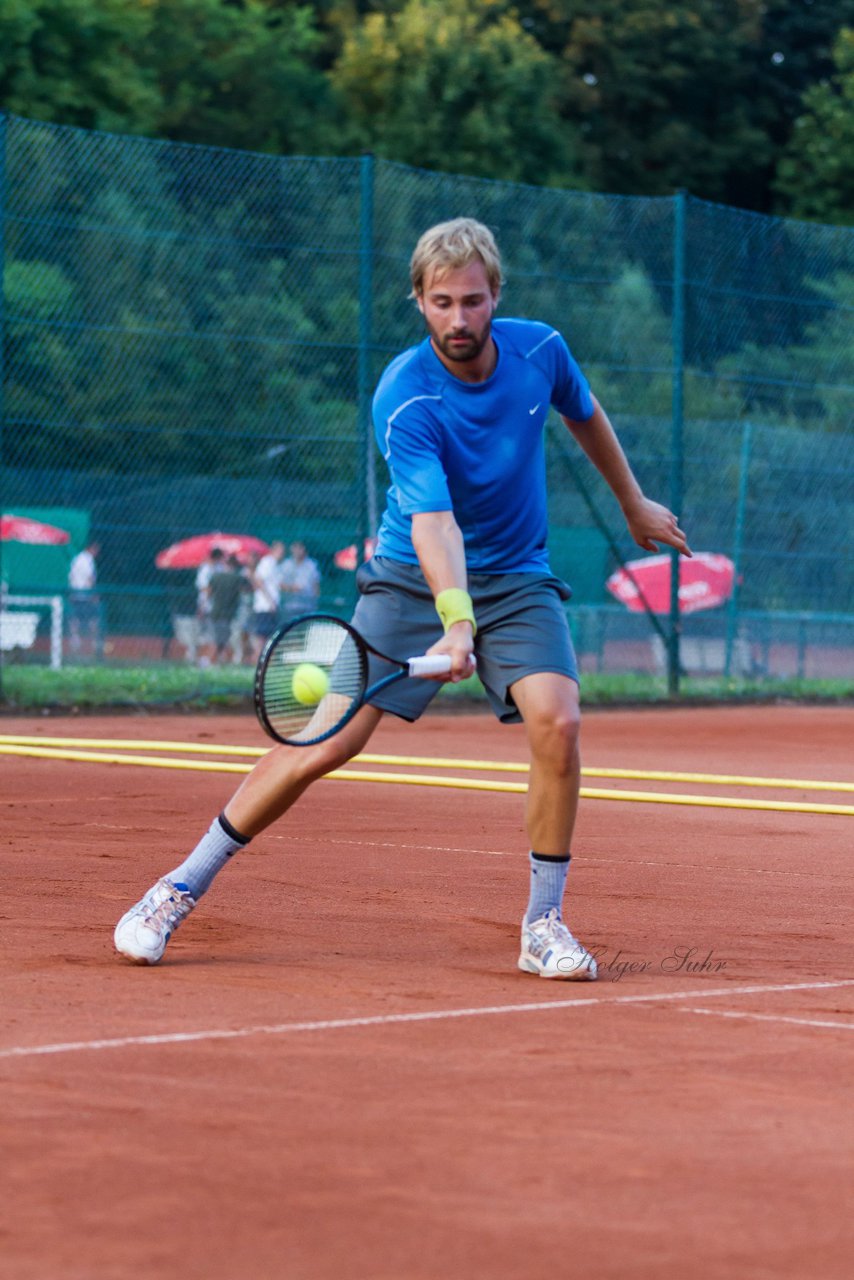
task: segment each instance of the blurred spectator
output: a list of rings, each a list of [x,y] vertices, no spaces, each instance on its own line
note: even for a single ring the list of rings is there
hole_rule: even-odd
[[[308,556],[305,545],[300,541],[296,541],[291,544],[289,557],[281,565],[281,586],[284,597],[283,604],[283,613],[287,618],[315,610],[320,592],[320,574],[316,561]]]
[[[211,605],[212,601],[210,587],[213,576],[223,571],[225,564],[224,552],[220,547],[214,546],[197,570],[195,582],[197,597],[197,607],[196,611],[198,626],[199,666],[208,666],[213,656],[215,643],[211,615]]]
[[[197,595],[193,581],[187,574],[182,572],[170,576],[166,589],[166,595],[171,623],[171,636],[166,636],[164,646],[164,658],[169,655],[173,638],[183,650],[187,663],[195,664],[197,657],[199,623],[196,615]]]
[[[68,577],[69,637],[70,653],[76,657],[82,656],[87,642],[91,656],[100,656],[102,639],[100,633],[100,600],[96,591],[97,577],[96,561],[101,549],[98,541],[90,541],[71,561]]]
[[[241,580],[241,590],[237,610],[232,621],[230,644],[235,663],[242,663],[251,657],[252,649],[250,633],[253,611],[254,573],[261,557],[256,553],[250,553],[246,564],[239,565]]]
[[[210,608],[209,616],[214,649],[213,654],[213,662],[224,662],[227,648],[231,645],[233,625],[237,613],[245,583],[240,564],[236,557],[232,555],[227,558],[221,568],[214,571],[210,578],[207,589]],[[238,661],[232,646],[231,661]]]
[[[256,662],[266,640],[277,626],[281,594],[281,564],[286,549],[283,541],[277,540],[272,543],[270,552],[260,559],[253,574],[253,585],[254,586],[252,628],[254,655]]]

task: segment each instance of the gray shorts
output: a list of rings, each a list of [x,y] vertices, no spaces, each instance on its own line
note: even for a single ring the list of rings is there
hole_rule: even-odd
[[[518,722],[521,718],[509,688],[524,676],[544,672],[560,673],[578,682],[577,665],[563,604],[572,594],[566,584],[548,573],[472,574],[468,581],[478,627],[475,642],[478,674],[495,713],[503,723]],[[442,637],[442,626],[435,609],[434,599],[419,567],[376,556],[358,569],[357,582],[360,595],[352,621],[355,628],[378,650],[401,662],[424,652]],[[371,704],[409,721],[416,721],[442,686],[433,680],[408,679],[394,683],[370,700]],[[388,673],[388,666],[372,658],[369,673],[370,683]]]

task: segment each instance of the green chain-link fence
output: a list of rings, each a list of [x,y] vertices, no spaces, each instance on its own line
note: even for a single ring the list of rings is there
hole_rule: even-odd
[[[371,390],[388,357],[422,336],[421,320],[408,296],[408,258],[419,233],[434,221],[466,213],[487,222],[498,234],[508,276],[500,311],[550,321],[562,330],[615,423],[644,488],[680,508],[694,549],[725,554],[736,562],[738,588],[726,605],[682,619],[682,662],[740,674],[852,675],[854,627],[852,415],[854,372],[854,231],[765,218],[687,198],[653,199],[589,195],[429,173],[370,159],[278,158],[101,134],[0,117],[0,509],[38,517],[72,532],[65,548],[0,541],[6,596],[5,662],[46,659],[49,606],[27,600],[67,602],[68,557],[91,537],[99,541],[100,661],[184,661],[189,654],[175,620],[193,617],[194,573],[156,569],[156,552],[181,538],[216,530],[304,540],[322,569],[322,603],[346,614],[354,597],[353,572],[336,566],[334,552],[368,538],[375,528],[385,484],[368,425]],[[619,560],[638,557],[612,499],[555,417],[548,437],[553,565],[576,589],[571,615],[584,668],[604,670],[663,670],[671,621],[631,613],[605,590]],[[12,644],[8,614],[31,610],[43,617],[33,642]]]

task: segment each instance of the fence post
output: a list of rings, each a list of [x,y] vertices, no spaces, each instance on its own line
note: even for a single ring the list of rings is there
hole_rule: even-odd
[[[733,586],[728,605],[724,673],[727,678],[730,674],[734,643],[736,637],[738,621],[738,588],[742,561],[745,517],[751,450],[752,424],[748,420],[743,426],[739,480],[734,537],[733,554],[734,569]]]
[[[360,159],[360,242],[359,275],[358,400],[358,425],[361,444],[364,490],[363,494],[360,537],[357,546],[357,563],[361,561],[363,540],[376,533],[377,508],[371,412],[372,386],[371,352],[372,348],[374,219],[374,156],[367,152]]]
[[[2,470],[4,463],[4,454],[3,450],[5,418],[5,266],[6,184],[6,145],[7,115],[0,110],[0,481],[2,481]]]
[[[0,110],[0,510],[2,510],[5,478],[5,374],[5,241],[6,219],[6,147],[7,115]],[[0,582],[2,582],[2,560],[0,560]],[[2,556],[2,539],[0,539],[0,556]]]
[[[673,297],[672,314],[672,413],[670,491],[670,506],[675,515],[680,519],[683,499],[684,360],[685,356],[685,271],[686,249],[686,192],[680,189],[674,196]],[[679,608],[679,553],[674,549],[670,549],[671,579],[668,649],[668,692],[671,697],[679,695],[681,622]]]
[[[0,110],[0,514],[2,514],[5,498],[5,342],[5,238],[6,216],[6,149],[7,115]],[[4,593],[3,541],[0,537],[0,610]],[[4,701],[2,680],[3,672],[3,649],[0,645],[0,705]]]

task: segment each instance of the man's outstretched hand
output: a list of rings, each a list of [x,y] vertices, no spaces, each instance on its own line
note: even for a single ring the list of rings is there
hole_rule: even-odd
[[[692,557],[692,552],[687,542],[685,533],[679,526],[676,516],[665,506],[645,497],[641,497],[629,507],[623,509],[630,533],[637,544],[647,551],[660,551],[659,543],[663,543],[674,548],[687,557]]]

